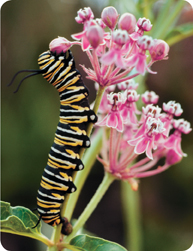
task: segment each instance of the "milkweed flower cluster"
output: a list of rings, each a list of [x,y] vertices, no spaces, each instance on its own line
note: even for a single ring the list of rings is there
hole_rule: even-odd
[[[183,111],[180,104],[173,101],[163,103],[162,110],[157,104],[159,97],[152,91],[146,91],[141,97],[144,104],[141,111],[137,111],[136,103],[139,99],[140,95],[136,91],[137,84],[132,80],[117,85],[121,92],[115,93],[107,91],[104,93],[102,102],[100,108],[100,117],[97,126],[105,126],[106,128],[110,128],[110,137],[103,137],[103,147],[101,151],[101,157],[98,157],[99,161],[103,164],[106,171],[111,173],[119,179],[125,180],[131,183],[132,188],[136,191],[138,184],[135,178],[140,178],[155,175],[162,172],[182,159],[186,155],[181,148],[181,134],[187,134],[192,130],[190,127],[190,123],[179,117]],[[156,168],[155,167],[157,163],[161,158],[165,158],[165,164]],[[142,154],[143,157],[140,161],[136,162],[137,157]]]
[[[50,44],[50,51],[59,53],[65,52],[74,45],[79,45],[89,58],[92,68],[87,68],[83,65],[81,65],[83,69],[87,74],[87,78],[93,80],[96,84],[96,89],[102,88],[104,92],[99,108],[99,121],[96,125],[110,128],[110,136],[103,138],[103,147],[101,151],[101,157],[98,158],[104,166],[106,171],[116,176],[116,178],[129,181],[135,191],[138,186],[135,178],[141,178],[157,174],[165,170],[170,166],[178,162],[186,155],[181,148],[181,134],[186,134],[191,131],[190,124],[183,119],[177,119],[183,112],[179,103],[172,101],[163,104],[162,110],[157,104],[159,97],[153,92],[146,91],[141,97],[144,104],[141,111],[138,110],[136,104],[140,97],[136,90],[138,86],[132,79],[140,74],[144,75],[147,72],[157,74],[149,68],[154,62],[168,59],[169,45],[164,41],[159,39],[155,39],[146,34],[151,30],[152,26],[150,20],[144,17],[137,20],[134,15],[127,13],[120,15],[114,7],[110,6],[103,9],[101,14],[101,18],[95,18],[90,6],[79,10],[75,19],[77,23],[83,25],[83,31],[72,35],[74,41],[70,41],[63,37],[59,37],[53,40]],[[165,158],[165,165],[152,169],[161,158]],[[144,158],[132,165],[137,157],[142,153],[146,154]],[[119,88],[120,92],[114,93],[115,87]]]
[[[65,38],[60,37],[53,40],[50,44],[50,51],[57,50],[57,52],[65,52],[74,44],[80,45],[83,51],[86,52],[90,60],[92,68],[87,68],[83,65],[81,65],[86,73],[88,78],[98,83],[101,87],[106,87],[114,85],[130,79],[140,74],[144,75],[146,71],[155,74],[150,68],[153,63],[159,60],[167,59],[167,55],[169,51],[169,47],[165,41],[156,39],[144,34],[144,32],[150,31],[152,27],[150,20],[143,17],[136,20],[135,16],[129,13],[125,13],[120,16],[115,8],[110,6],[103,9],[101,14],[101,18],[94,19],[94,15],[90,7],[88,7],[79,10],[75,19],[76,22],[83,25],[83,31],[72,35],[74,41],[70,41]],[[132,69],[135,69],[135,73],[131,74]],[[149,53],[149,58],[146,54]]]

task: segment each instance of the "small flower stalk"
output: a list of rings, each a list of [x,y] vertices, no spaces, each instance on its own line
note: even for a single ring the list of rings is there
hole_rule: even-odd
[[[96,124],[99,126],[105,126],[110,128],[110,136],[105,138],[103,147],[101,151],[101,156],[97,158],[104,166],[105,170],[113,175],[118,179],[126,181],[130,183],[133,190],[137,190],[138,186],[138,178],[148,177],[160,173],[180,161],[186,155],[181,148],[182,134],[187,134],[191,132],[190,123],[181,118],[177,119],[183,112],[179,103],[172,101],[163,104],[163,111],[157,104],[159,97],[156,93],[147,91],[143,94],[141,96],[144,105],[141,112],[137,110],[136,103],[139,99],[140,95],[136,91],[136,85],[123,83],[118,85],[120,89],[120,93],[111,93],[103,96],[103,102],[107,99],[105,108],[101,107],[100,112],[103,117],[103,119]],[[165,164],[162,166],[156,166],[158,162],[161,158],[165,159]],[[138,163],[136,160],[139,155],[144,156]],[[131,88],[132,85],[135,89],[135,90]]]

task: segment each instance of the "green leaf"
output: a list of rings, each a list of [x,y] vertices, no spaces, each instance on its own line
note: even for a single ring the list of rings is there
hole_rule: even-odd
[[[32,228],[37,224],[38,218],[38,217],[27,208],[20,206],[12,207],[11,208],[10,203],[5,202],[1,202],[1,231],[9,232],[24,233],[40,233],[41,225],[40,223],[36,228]]]
[[[113,242],[111,242],[101,238],[89,236],[87,235],[79,235],[75,237],[70,241],[70,245],[72,245],[76,247],[82,251],[88,251],[92,250],[97,251],[108,251],[106,250],[113,251],[127,251],[127,250],[118,244]]]
[[[0,221],[1,225],[1,231],[4,232],[20,235],[36,239],[44,243],[48,246],[52,246],[54,245],[52,241],[51,241],[45,236],[40,232],[41,228],[41,223],[39,223],[37,227],[33,228],[37,223],[38,222],[38,218],[30,209],[20,206],[12,207],[11,208],[10,203],[1,201],[1,217]]]

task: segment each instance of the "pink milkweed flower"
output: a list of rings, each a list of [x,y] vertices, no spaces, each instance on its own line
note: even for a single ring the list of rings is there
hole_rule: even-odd
[[[120,110],[119,112],[121,106],[125,99],[121,92],[117,94],[115,93],[109,93],[111,94],[107,94],[108,104],[111,105],[111,109],[110,111],[101,122],[96,123],[96,125],[101,126],[105,126],[109,127],[114,128],[118,131],[121,132],[123,131],[123,119],[121,115]]]
[[[72,45],[72,43],[70,41],[63,37],[59,37],[57,38],[56,38],[50,42],[49,47],[50,51],[53,52],[57,52],[55,53],[60,54],[62,52],[66,52]]]
[[[129,13],[126,13],[122,14],[119,20],[118,24],[118,28],[124,30],[125,30],[130,34],[134,32],[135,30],[136,24],[136,20],[135,16]]]
[[[92,25],[87,29],[86,36],[89,42],[93,49],[96,49],[103,41],[103,33],[104,33],[102,28],[98,25]]]
[[[153,159],[152,150],[153,149],[154,151],[157,147],[155,140],[155,136],[158,134],[162,134],[164,131],[165,130],[164,125],[159,118],[157,119],[149,117],[148,118],[145,125],[146,126],[144,134],[138,137],[128,141],[129,145],[134,146],[135,146],[134,152],[137,154],[140,154],[145,152],[147,156],[149,159]]]
[[[181,148],[181,135],[182,133],[187,134],[192,130],[190,127],[190,123],[186,121],[183,119],[173,120],[173,127],[176,129],[173,134],[169,136],[169,138],[165,141],[164,146],[168,149],[172,149],[180,156],[187,156],[187,154],[183,153],[182,149]]]
[[[136,114],[140,114],[140,113],[137,109],[135,105],[135,102],[137,102],[140,96],[135,90],[126,90],[124,93],[126,101],[122,104],[121,109],[121,113],[124,123],[126,123],[128,121],[134,124],[137,124],[137,119]]]
[[[167,103],[163,103],[163,109],[166,113],[164,116],[163,114],[161,119],[163,123],[164,121],[166,130],[164,133],[165,136],[168,137],[170,130],[172,127],[171,123],[173,118],[173,116],[179,116],[181,115],[183,111],[180,104],[175,102],[176,101],[170,101]]]
[[[163,110],[167,113],[173,117],[174,116],[179,116],[183,113],[183,109],[181,107],[180,103],[176,103],[175,101],[170,101],[167,103],[163,103]]]
[[[159,60],[165,60],[169,58],[167,56],[169,51],[169,46],[165,41],[158,39],[154,39],[154,45],[150,48],[149,53],[150,51],[151,58],[153,62]]]
[[[137,132],[135,136],[136,138],[144,134],[146,129],[146,121],[147,121],[149,117],[157,119],[160,118],[161,114],[160,114],[161,112],[161,108],[157,106],[153,106],[153,104],[150,104],[145,107],[142,107],[142,114],[141,118],[139,122],[139,126],[140,124],[141,126]]]
[[[113,31],[112,38],[114,45],[111,49],[101,57],[101,62],[105,64],[106,65],[116,64],[117,67],[121,68],[125,68],[125,60],[123,57],[123,53],[127,51],[128,47],[128,43],[129,39],[128,33],[124,30],[125,31],[118,29],[120,30],[117,30]],[[125,47],[123,46],[126,45]]]
[[[117,84],[117,87],[121,90],[136,90],[137,89],[139,84],[137,83],[135,83],[134,79],[129,79],[131,80],[120,82],[122,83]]]
[[[71,35],[72,38],[76,40],[81,40],[81,46],[83,51],[85,51],[89,49],[90,44],[88,39],[87,38],[86,34],[87,30],[90,26],[95,24],[94,20],[93,22],[94,15],[90,7],[86,7],[82,10],[81,8],[78,12],[77,11],[78,15],[75,19],[78,23],[82,23],[83,25],[83,30],[82,32]]]
[[[152,47],[154,43],[153,39],[149,36],[145,35],[145,36],[140,37],[137,42],[138,46],[139,46],[139,50],[126,61],[128,67],[130,67],[135,66],[137,71],[138,72],[143,75],[145,74],[145,70],[153,74],[157,73],[152,71],[148,68],[146,61],[147,56],[146,55],[146,50],[148,50]]]
[[[137,22],[138,29],[137,32],[138,33],[142,36],[145,30],[146,31],[150,31],[152,27],[152,25],[149,19],[146,19],[144,16],[143,18],[139,18]]]
[[[94,17],[94,15],[90,7],[86,7],[82,10],[81,8],[77,13],[78,14],[76,18],[75,16],[75,19],[77,23],[81,23],[84,24],[84,23],[89,21],[93,19]]]
[[[101,14],[101,18],[102,20],[106,25],[108,27],[112,30],[114,30],[115,27],[117,23],[119,16],[118,12],[117,11],[114,7],[110,6],[105,8],[104,8]]]
[[[173,126],[176,130],[177,129],[182,133],[187,134],[191,132],[192,130],[192,128],[190,128],[190,124],[189,122],[184,120],[185,119],[177,119],[179,120],[174,120],[173,122]]]
[[[155,104],[153,105],[157,104],[158,100],[159,100],[159,96],[153,91],[146,91],[145,93],[141,95],[143,103],[147,104],[145,105],[150,104]]]

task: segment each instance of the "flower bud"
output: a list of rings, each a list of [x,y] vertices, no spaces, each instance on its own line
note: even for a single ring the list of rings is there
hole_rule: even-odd
[[[71,46],[71,42],[66,39],[67,38],[61,37],[59,37],[55,39],[50,42],[49,47],[51,52],[57,52],[55,53],[60,54],[62,52],[66,52]]]
[[[128,34],[125,30],[121,30],[119,29],[114,31],[113,32],[113,38],[112,38],[115,43],[122,46],[123,45],[127,42],[128,42],[129,38]]]
[[[151,48],[149,52],[150,52],[151,57],[153,61],[161,60],[165,58],[166,59],[167,59],[166,57],[168,54],[169,50],[169,46],[165,41],[158,39],[154,39],[154,44]]]
[[[94,18],[94,15],[90,7],[86,7],[82,10],[81,8],[77,13],[78,14],[77,17],[75,17],[76,22],[79,23],[86,23],[84,22],[89,21]]]
[[[152,25],[149,19],[146,19],[144,16],[143,18],[139,18],[139,20],[137,21],[137,25],[139,28],[139,30],[138,33],[139,31],[143,34],[144,31],[150,31],[152,27]]]
[[[103,29],[98,25],[91,25],[88,29],[86,33],[86,36],[89,41],[90,45],[95,49],[102,43],[103,39]]]
[[[112,30],[114,29],[117,23],[119,15],[117,11],[114,7],[110,6],[105,8],[104,8],[101,14],[102,21]]]
[[[129,13],[124,13],[120,18],[118,24],[119,29],[125,30],[130,34],[134,32],[135,30],[136,23],[136,19],[135,16]]]

